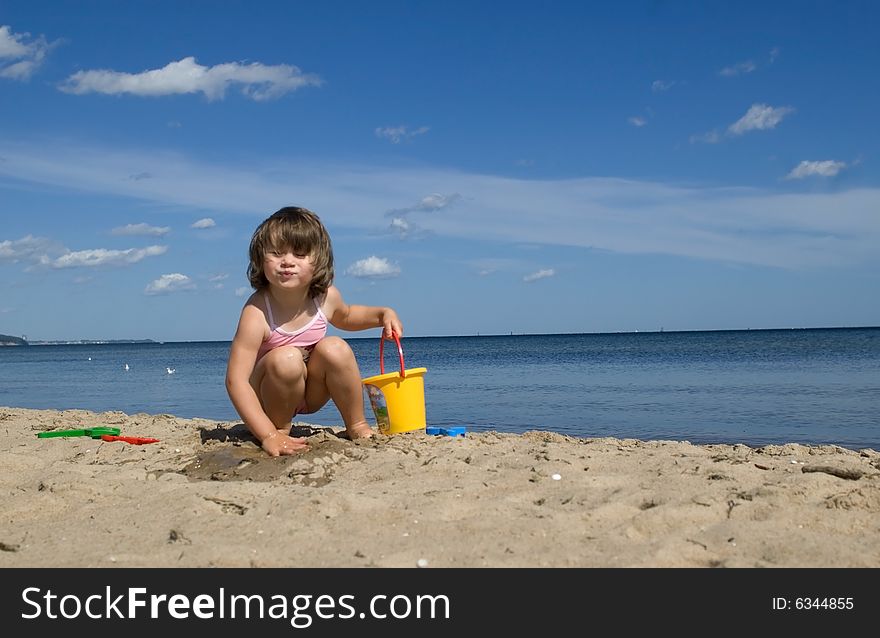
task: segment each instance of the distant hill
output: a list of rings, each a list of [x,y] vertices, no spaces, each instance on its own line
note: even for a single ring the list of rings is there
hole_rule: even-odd
[[[0,346],[8,346],[29,345],[28,342],[21,338],[13,336],[8,335],[0,334]]]

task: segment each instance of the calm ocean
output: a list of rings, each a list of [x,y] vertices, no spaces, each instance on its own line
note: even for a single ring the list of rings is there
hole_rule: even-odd
[[[428,425],[464,425],[471,431],[523,432],[529,430],[550,430],[574,436],[686,440],[696,443],[742,443],[754,446],[792,442],[808,444],[830,443],[853,449],[868,447],[880,451],[880,328],[774,330],[458,337],[408,337],[403,340],[406,368],[426,367],[425,394]],[[44,345],[0,348],[0,404],[13,407],[159,413],[227,421],[239,419],[225,393],[224,376],[229,342],[179,342],[158,344]],[[364,377],[379,373],[378,338],[349,338]],[[301,417],[303,421],[323,425],[342,425],[332,402],[318,413]],[[395,346],[385,347],[386,373],[399,368]],[[369,404],[365,401],[367,417],[374,421]]]

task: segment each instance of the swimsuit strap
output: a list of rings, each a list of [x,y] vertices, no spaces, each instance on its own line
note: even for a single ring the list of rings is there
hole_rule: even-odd
[[[274,320],[268,293],[264,293],[264,297],[271,332],[272,331],[276,330],[277,326]],[[323,316],[326,320],[326,318],[316,297],[312,299],[316,309],[316,316]]]
[[[270,330],[274,331],[276,327],[272,311],[268,293],[264,293],[265,303],[270,326]]]

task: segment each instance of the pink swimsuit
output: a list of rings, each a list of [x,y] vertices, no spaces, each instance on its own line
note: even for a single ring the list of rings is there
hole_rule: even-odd
[[[257,355],[257,362],[270,351],[278,347],[287,346],[295,346],[302,352],[303,360],[307,361],[316,344],[327,334],[327,320],[316,299],[315,302],[316,314],[308,324],[294,332],[284,330],[275,324],[268,293],[264,297],[271,332],[267,340],[263,341]]]

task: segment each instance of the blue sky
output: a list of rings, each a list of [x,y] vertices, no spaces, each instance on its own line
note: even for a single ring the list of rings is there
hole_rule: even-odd
[[[337,262],[336,284],[348,302],[395,306],[409,335],[438,335],[727,329],[880,325],[880,205],[877,4],[870,2],[320,2],[3,2],[0,10],[0,332],[34,340],[85,339],[231,340],[247,289],[247,243],[257,223],[284,205],[300,205],[317,212],[331,231]]]

